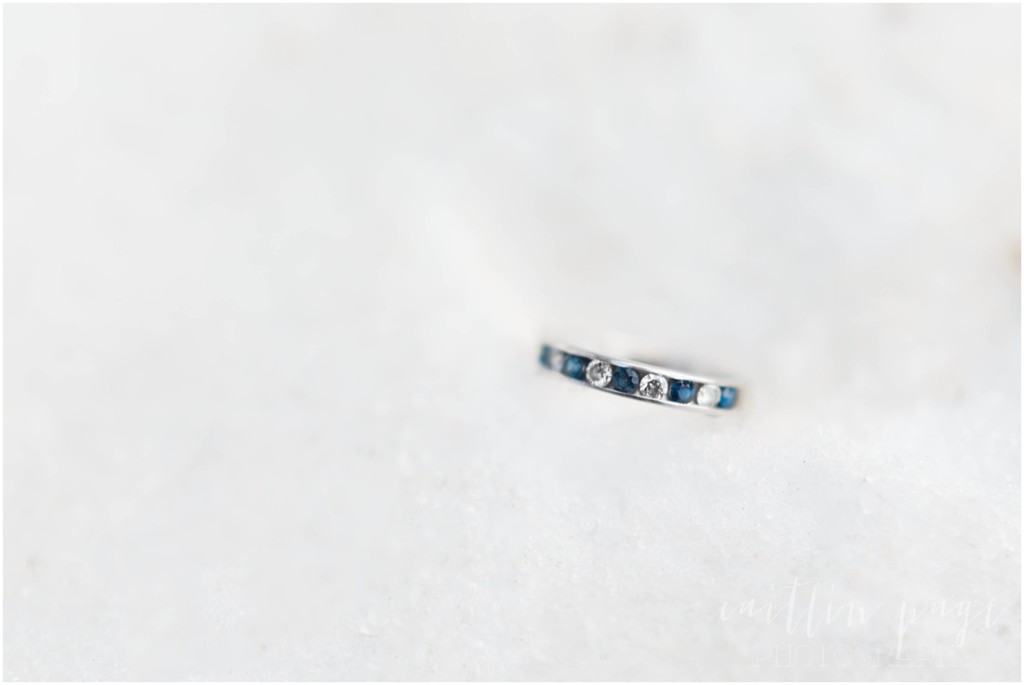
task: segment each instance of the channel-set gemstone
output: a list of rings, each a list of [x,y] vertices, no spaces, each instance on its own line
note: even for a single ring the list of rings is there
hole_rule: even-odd
[[[540,352],[539,361],[541,365],[547,368],[552,368],[551,364],[551,360],[552,348],[548,345],[543,345]]]
[[[666,397],[668,385],[667,381],[663,376],[656,374],[647,374],[641,380],[639,386],[639,394],[643,397],[651,399],[662,400]]]
[[[588,365],[586,371],[586,378],[589,383],[596,387],[606,387],[612,378],[612,367],[610,363],[600,360],[593,360]]]
[[[729,409],[734,406],[737,398],[737,389],[733,387],[721,387],[721,396],[717,406],[721,409]]]
[[[697,392],[697,405],[704,407],[713,407],[717,405],[721,398],[721,391],[720,387],[714,384],[703,384]]]
[[[612,388],[620,392],[632,394],[636,391],[639,384],[639,378],[636,371],[627,367],[616,367],[613,372],[611,384]]]
[[[685,380],[673,380],[670,385],[669,392],[669,400],[678,403],[688,403],[693,399],[694,391],[694,385],[691,381]]]
[[[583,380],[585,375],[586,370],[590,360],[584,357],[570,354],[566,356],[561,368],[563,375],[579,380]]]

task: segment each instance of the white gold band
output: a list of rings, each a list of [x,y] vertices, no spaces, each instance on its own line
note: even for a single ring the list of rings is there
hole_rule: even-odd
[[[568,345],[546,343],[541,346],[540,361],[542,366],[572,380],[580,381],[600,390],[664,405],[716,412],[731,410],[736,406],[739,392],[735,386],[724,384],[715,380],[643,362],[615,358],[597,354]]]

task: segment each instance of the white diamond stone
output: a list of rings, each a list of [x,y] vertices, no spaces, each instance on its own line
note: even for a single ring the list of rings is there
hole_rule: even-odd
[[[586,371],[586,377],[588,382],[595,387],[606,387],[612,378],[612,366],[607,362],[599,360],[592,360],[588,365]]]
[[[641,380],[639,386],[639,394],[643,397],[660,400],[664,400],[667,394],[667,389],[668,385],[666,380],[663,376],[656,374],[647,374]]]
[[[550,368],[555,371],[561,372],[565,358],[565,354],[558,350],[551,350],[549,357]]]
[[[721,390],[719,386],[712,384],[705,384],[700,387],[697,393],[696,401],[699,406],[710,407],[716,406],[720,400],[721,396]]]

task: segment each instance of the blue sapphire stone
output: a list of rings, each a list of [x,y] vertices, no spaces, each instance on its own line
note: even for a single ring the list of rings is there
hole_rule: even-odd
[[[639,378],[637,372],[632,369],[625,367],[615,367],[612,377],[611,384],[612,388],[620,392],[627,393],[634,393],[639,385]]]
[[[541,365],[547,368],[551,369],[551,356],[552,348],[546,344],[542,346],[539,359]]]
[[[576,355],[567,355],[563,363],[561,371],[564,375],[581,381],[585,376],[586,368],[590,361],[589,359]]]
[[[722,387],[720,400],[717,406],[722,409],[729,409],[733,407],[737,399],[737,389],[733,387]]]
[[[685,380],[673,380],[670,385],[669,392],[669,397],[670,401],[680,403],[686,403],[692,400],[695,390],[695,386],[691,381]]]

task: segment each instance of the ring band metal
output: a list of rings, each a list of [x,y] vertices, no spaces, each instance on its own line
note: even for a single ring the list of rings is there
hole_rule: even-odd
[[[544,343],[541,347],[539,360],[542,366],[565,377],[607,392],[677,408],[685,408],[717,413],[733,410],[739,399],[739,390],[736,386],[713,379],[652,364],[602,355],[565,344]]]

